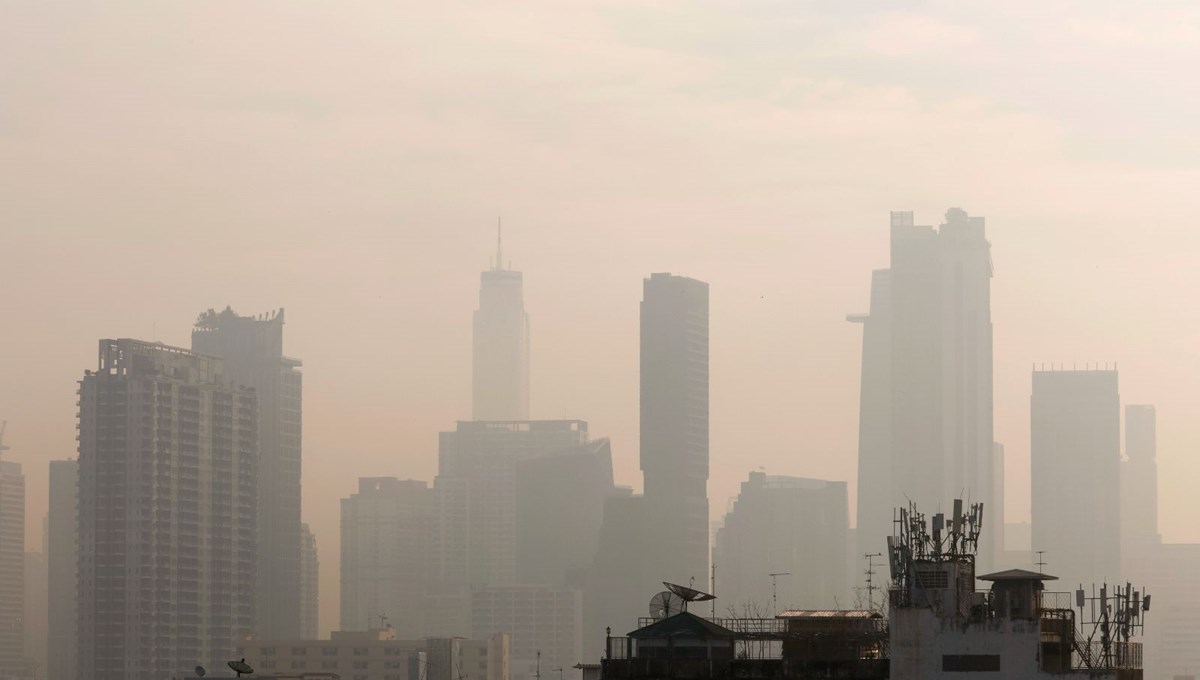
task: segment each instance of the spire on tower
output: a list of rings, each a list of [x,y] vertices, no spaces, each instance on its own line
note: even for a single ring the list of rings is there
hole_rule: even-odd
[[[494,270],[502,270],[504,269],[502,257],[502,228],[501,219],[498,215],[497,222],[497,246],[496,257],[494,265]]]

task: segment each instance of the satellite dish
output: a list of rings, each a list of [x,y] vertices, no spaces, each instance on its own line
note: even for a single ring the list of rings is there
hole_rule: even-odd
[[[708,601],[715,599],[714,595],[685,586],[671,583],[663,581],[663,584],[669,591],[680,598],[684,603]]]
[[[237,677],[253,674],[253,668],[245,663],[245,659],[243,657],[241,660],[228,662],[227,666],[237,674]]]
[[[206,671],[203,666],[196,666],[194,670],[196,677],[202,678],[206,676]]]
[[[653,596],[650,601],[649,606],[649,612],[651,617],[657,620],[665,619],[680,613],[683,609],[683,602],[679,597],[668,591],[663,591]]]

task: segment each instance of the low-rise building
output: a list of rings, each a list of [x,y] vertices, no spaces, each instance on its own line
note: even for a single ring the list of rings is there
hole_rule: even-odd
[[[396,639],[394,629],[389,628],[366,631],[335,631],[328,640],[240,640],[235,654],[253,668],[257,677],[319,677],[312,674],[334,674],[345,680],[509,680],[509,645],[507,633],[498,633],[480,641],[458,638]]]

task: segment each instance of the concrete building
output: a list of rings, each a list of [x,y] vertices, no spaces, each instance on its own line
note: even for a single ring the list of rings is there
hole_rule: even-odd
[[[892,347],[891,342],[890,271],[885,269],[872,272],[869,313],[847,316],[848,321],[863,324],[862,359],[860,378],[860,393],[857,492],[855,535],[857,556],[877,553],[892,530],[892,486],[891,409],[892,405],[891,382]]]
[[[241,640],[237,642],[236,655],[254,668],[256,677],[318,677],[324,674],[351,680],[508,680],[508,637],[502,633],[480,641],[456,638],[397,639],[392,628],[365,631],[333,632],[329,640]]]
[[[1156,558],[1148,564],[1147,591],[1152,594],[1154,619],[1148,627],[1150,638],[1147,653],[1147,669],[1153,671],[1147,678],[1177,678],[1200,673],[1200,649],[1195,642],[1200,636],[1200,544],[1180,544],[1166,543],[1153,550]]]
[[[253,631],[257,559],[258,417],[255,391],[231,385],[221,359],[159,344],[123,339],[100,341],[98,370],[85,372],[79,389],[78,610],[78,679],[83,680],[156,680],[188,672],[198,664],[211,667],[232,658],[232,641],[247,636]]]
[[[77,535],[78,463],[74,459],[51,461],[49,465],[49,506],[46,545],[48,576],[48,653],[44,662],[49,680],[76,680],[77,620]]]
[[[611,446],[607,437],[565,449],[522,457],[516,464],[516,583],[560,586],[577,584],[581,574],[590,568],[598,548],[600,527],[605,499],[614,493]]]
[[[539,664],[542,677],[555,677],[560,670],[566,677],[576,677],[574,666],[582,661],[582,592],[576,589],[533,586],[508,586],[473,589],[471,596],[472,639],[485,639],[500,633],[511,634],[511,672],[514,680],[532,680],[538,674]]]
[[[305,639],[317,639],[319,635],[319,555],[315,536],[310,529],[308,523],[303,523],[302,528],[301,597],[300,613],[301,617],[301,637]]]
[[[1032,551],[1043,551],[1050,570],[1072,585],[1120,581],[1120,403],[1116,370],[1034,370],[1031,413]]]
[[[552,421],[481,421],[459,422],[455,431],[441,433],[439,439],[439,471],[434,483],[438,522],[438,576],[441,583],[451,587],[511,585],[516,584],[517,554],[517,466],[519,461],[555,453],[576,450],[589,442],[586,422],[575,420]]]
[[[833,609],[853,601],[847,578],[850,565],[846,562],[849,526],[847,483],[771,475],[752,471],[725,518],[724,526],[718,531],[713,560],[717,567],[716,588],[724,615],[732,608],[740,616],[750,613],[772,616],[784,609]],[[886,579],[881,575],[875,586],[882,586]],[[772,580],[768,574],[788,574]],[[882,588],[875,599],[882,600]]]
[[[44,552],[27,552],[25,556],[24,583],[25,602],[24,621],[24,647],[27,667],[33,680],[45,680],[47,676],[48,630],[48,598],[47,565]]]
[[[360,478],[358,492],[341,501],[341,628],[345,631],[360,631],[382,627],[381,621],[390,621],[401,638],[418,638],[428,633],[424,615],[427,596],[432,584],[434,531],[437,525],[433,492],[426,482],[389,478]]]
[[[512,270],[505,264],[498,233],[496,258],[491,269],[481,273],[479,308],[474,314],[473,365],[473,420],[527,420],[529,416],[529,320],[524,308],[522,272]]]
[[[25,678],[30,670],[24,647],[25,581],[25,483],[21,465],[12,461],[0,461],[0,677]]]
[[[1126,405],[1125,410],[1125,457],[1121,464],[1121,539],[1126,553],[1131,555],[1162,543],[1158,530],[1158,495],[1156,449],[1156,413],[1154,405]]]
[[[941,499],[964,493],[985,504],[986,544],[979,547],[981,563],[990,566],[1003,525],[990,514],[993,505],[992,326],[990,315],[991,261],[984,220],[952,207],[940,228],[915,225],[912,212],[891,213],[891,268],[873,273],[870,315],[849,317],[864,324],[862,391],[860,409],[860,483],[857,534],[861,553],[878,552],[890,531],[891,508],[903,506],[908,500],[933,508]]]
[[[653,561],[658,579],[686,583],[693,578],[702,583],[708,579],[709,543],[709,519],[707,484],[709,473],[709,290],[706,282],[667,273],[656,273],[644,281],[640,331],[640,460],[650,527],[657,539],[652,553],[644,556]]]
[[[708,584],[709,580],[709,521],[707,483],[709,468],[709,297],[708,284],[694,279],[657,272],[644,280],[640,338],[640,461],[644,482],[644,494],[619,493],[606,499],[598,553],[587,583],[585,615],[585,652],[591,659],[600,653],[599,641],[606,627],[620,624],[633,611],[640,611],[665,582]]]
[[[230,384],[253,388],[258,400],[260,466],[257,521],[261,567],[258,572],[257,597],[257,625],[259,634],[280,638],[299,638],[301,590],[301,474],[302,386],[301,361],[283,355],[284,310],[257,316],[240,316],[228,307],[219,313],[209,310],[199,315],[192,333],[192,351],[223,358],[226,377]]]

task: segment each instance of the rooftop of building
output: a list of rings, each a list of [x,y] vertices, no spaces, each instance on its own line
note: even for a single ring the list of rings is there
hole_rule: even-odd
[[[628,637],[636,639],[691,638],[735,638],[737,634],[729,629],[689,612],[682,612],[638,629],[629,633]]]

